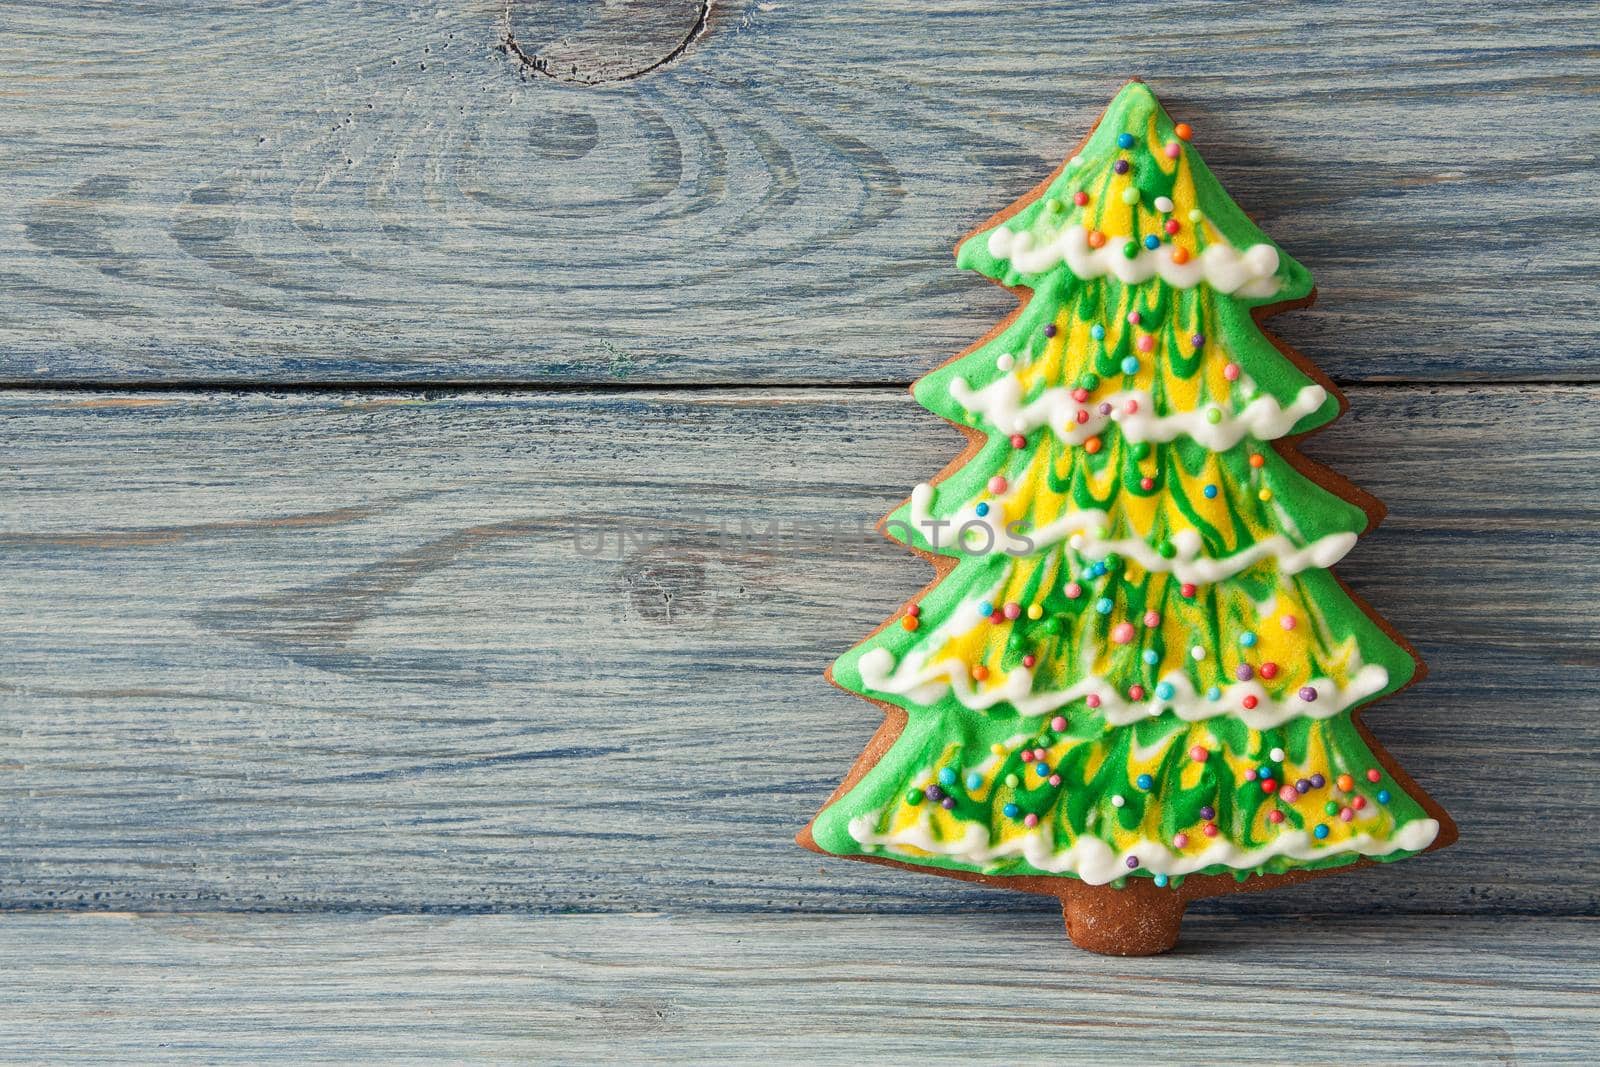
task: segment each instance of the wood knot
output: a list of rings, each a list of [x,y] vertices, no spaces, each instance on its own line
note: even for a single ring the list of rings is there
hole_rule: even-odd
[[[710,18],[711,0],[507,0],[501,47],[531,74],[583,86],[631,80],[661,69],[680,58],[705,31]]]

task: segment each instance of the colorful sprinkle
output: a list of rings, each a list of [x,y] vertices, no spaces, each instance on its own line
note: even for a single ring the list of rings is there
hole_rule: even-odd
[[[1382,805],[1386,805],[1390,803],[1392,798],[1388,790],[1380,790],[1376,796],[1377,802]]]
[[[1081,207],[1087,204],[1090,198],[1087,192],[1079,190],[1073,194],[1073,200],[1075,204]]]
[[[1121,196],[1123,203],[1131,206],[1138,203],[1140,196],[1139,189],[1132,187],[1124,190]]]
[[[1208,750],[1197,743],[1189,749],[1189,757],[1195,762],[1204,763],[1208,759],[1210,754]]]
[[[1169,877],[1165,874],[1156,874],[1153,878],[1154,885],[1158,888],[1165,888],[1169,883]]]
[[[1160,243],[1160,238],[1153,234],[1145,236],[1144,243],[1146,249],[1153,250],[1159,247]]]
[[[1113,165],[1114,172],[1118,174],[1126,174],[1130,168],[1128,161],[1118,159]]]
[[[1091,337],[1097,340],[1102,340],[1105,336],[1105,329],[1101,324],[1096,324],[1091,327],[1090,331]]]
[[[1160,196],[1154,199],[1154,206],[1157,211],[1163,213],[1168,213],[1174,210],[1174,202],[1168,197],[1164,196]]]
[[[1257,644],[1258,638],[1254,632],[1246,631],[1239,635],[1239,644],[1247,649],[1253,647]]]
[[[1153,776],[1147,774],[1140,774],[1135,781],[1138,788],[1144,791],[1148,791],[1152,789],[1154,784]]]
[[[1179,139],[1183,141],[1188,141],[1192,138],[1193,132],[1191,125],[1187,123],[1180,122],[1174,126],[1174,135]]]
[[[1380,781],[1382,776],[1380,771],[1376,768],[1369,768],[1366,773],[1366,777],[1369,782],[1376,783]]]
[[[1214,484],[1206,484],[1203,489],[1203,495],[1208,499],[1215,499],[1219,491],[1218,486]]]
[[[1298,695],[1301,700],[1308,703],[1315,702],[1319,696],[1318,690],[1313,686],[1308,685],[1300,688]]]
[[[1009,485],[1008,481],[1003,476],[997,475],[989,479],[988,486],[989,492],[994,495],[999,495],[1005,493]]]
[[[1315,838],[1319,840],[1326,839],[1329,833],[1329,829],[1326,825],[1320,824],[1315,827],[1313,833]]]
[[[1115,808],[1122,808],[1126,802],[1124,797],[1118,793],[1111,796],[1110,801]]]
[[[1132,148],[1135,143],[1135,137],[1130,133],[1125,132],[1120,134],[1117,139],[1118,147],[1125,149]]]
[[[1068,725],[1068,721],[1064,716],[1056,715],[1050,722],[1051,729],[1059,733],[1066,730]]]
[[[1181,153],[1181,146],[1176,142],[1170,142],[1165,147],[1165,153],[1169,159],[1177,159]]]
[[[1113,626],[1110,637],[1116,644],[1128,644],[1134,639],[1135,631],[1131,623],[1123,622]]]
[[[1172,842],[1175,847],[1181,849],[1187,846],[1189,839],[1187,833],[1179,832],[1172,837]]]

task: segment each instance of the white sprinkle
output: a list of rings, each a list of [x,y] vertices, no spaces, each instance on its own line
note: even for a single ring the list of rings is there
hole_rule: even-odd
[[[1082,165],[1082,156],[1075,156],[1070,159],[1069,166],[1075,167]]]
[[[1004,372],[1010,371],[1015,366],[1015,360],[1013,354],[1006,353],[999,356],[996,362],[997,368]]]
[[[1174,207],[1174,203],[1170,198],[1163,196],[1155,199],[1154,204],[1157,211],[1165,213],[1173,211]]]
[[[1192,658],[1197,661],[1205,660],[1206,654],[1206,650],[1201,646],[1198,645],[1191,648],[1190,653]]]
[[[1120,808],[1124,806],[1125,800],[1123,796],[1119,795],[1112,795],[1111,800],[1114,807]]]
[[[1281,762],[1285,757],[1285,751],[1280,747],[1274,747],[1270,752],[1270,757],[1275,762]]]

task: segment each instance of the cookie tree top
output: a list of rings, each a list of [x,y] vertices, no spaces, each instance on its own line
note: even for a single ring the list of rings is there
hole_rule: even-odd
[[[1083,148],[1046,186],[961,244],[958,264],[1028,292],[1021,311],[974,348],[918,381],[913,394],[924,407],[973,431],[964,461],[934,485],[923,484],[886,522],[892,536],[941,560],[941,577],[901,615],[836,662],[831,675],[839,685],[903,711],[892,746],[875,745],[802,839],[826,851],[978,876],[1026,878],[1025,889],[1146,879],[1172,896],[1187,876],[1279,874],[1413,854],[1438,838],[1442,813],[1370,746],[1354,710],[1407,684],[1418,669],[1412,654],[1328,572],[1369,524],[1368,511],[1318,484],[1334,479],[1268,442],[1321,427],[1341,411],[1330,384],[1262,333],[1253,309],[1308,300],[1313,282],[1235,206],[1145,85],[1133,82],[1120,92]],[[1214,879],[1178,896],[1221,891]]]

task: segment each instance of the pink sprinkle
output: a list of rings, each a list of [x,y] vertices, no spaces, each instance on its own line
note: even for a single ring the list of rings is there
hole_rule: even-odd
[[[1021,608],[1019,603],[1015,602],[1009,602],[1004,605],[1003,612],[1006,619],[1013,620],[1019,617],[1021,613]]]
[[[1343,822],[1349,822],[1353,820],[1354,816],[1354,811],[1350,807],[1346,807],[1341,809],[1339,817]]]
[[[1136,311],[1128,312],[1127,318],[1127,322],[1134,325],[1138,325],[1141,321],[1141,317],[1140,313]]]
[[[1175,847],[1181,849],[1185,847],[1188,843],[1188,834],[1181,832],[1175,834],[1172,840]]]
[[[1129,692],[1129,698],[1134,701],[1141,700],[1144,696],[1144,690],[1142,686],[1137,684],[1130,687]]]
[[[1153,335],[1144,335],[1137,340],[1136,346],[1139,351],[1147,353],[1152,351],[1155,345],[1155,340]]]
[[[1068,583],[1065,587],[1064,592],[1069,599],[1076,599],[1082,595],[1082,588],[1080,584],[1074,581]]]
[[[996,495],[1004,493],[1007,489],[1009,484],[1003,476],[996,475],[989,480],[988,484],[988,488],[991,493]]]
[[[1177,159],[1181,153],[1181,148],[1178,142],[1174,141],[1168,143],[1165,148],[1165,153],[1169,159]]]
[[[1162,617],[1157,611],[1149,611],[1144,616],[1143,621],[1145,626],[1151,628],[1161,625]]]
[[[1293,785],[1284,785],[1279,792],[1280,799],[1291,803],[1298,799],[1298,793],[1296,789]]]
[[[1102,702],[1101,697],[1097,694],[1089,694],[1085,699],[1086,705],[1091,708],[1096,708],[1100,707]]]
[[[1086,402],[1089,396],[1089,391],[1081,386],[1073,390],[1071,395],[1074,400],[1080,403]]]
[[[1132,623],[1122,622],[1113,627],[1111,634],[1112,640],[1118,644],[1128,644],[1134,639],[1135,633]]]
[[[1031,654],[1023,656],[1022,665],[1026,668],[1032,668],[1036,663],[1036,657]]]
[[[1366,776],[1369,782],[1376,783],[1381,780],[1381,772],[1375,768],[1371,768],[1366,771]]]
[[[1286,631],[1290,631],[1294,630],[1297,623],[1296,617],[1292,615],[1287,615],[1282,618],[1280,625]]]
[[[1200,745],[1196,744],[1190,748],[1189,753],[1191,759],[1196,762],[1204,762],[1209,758],[1209,753],[1207,749]]]
[[[1226,380],[1231,381],[1236,381],[1240,375],[1240,369],[1237,364],[1230,362],[1224,366],[1223,374]]]
[[[1127,402],[1124,409],[1127,414],[1131,415],[1136,413],[1139,409],[1138,401],[1130,399]]]
[[[1020,434],[1013,434],[1010,438],[1010,442],[1014,448],[1023,448],[1026,444],[1026,436]]]
[[[1059,774],[1051,774],[1047,780],[1051,786],[1059,786],[1062,780]]]
[[[1257,771],[1254,769],[1249,769],[1244,772],[1244,776],[1247,781],[1255,781],[1257,778]]]
[[[1267,817],[1270,822],[1274,824],[1282,823],[1285,819],[1284,813],[1280,810],[1274,809],[1269,811]]]
[[[1047,758],[1048,754],[1047,750],[1042,747],[1037,747],[1032,750],[1036,761],[1043,761]]]
[[[1025,816],[1023,821],[1025,826],[1031,828],[1037,825],[1038,821],[1037,814],[1030,813]]]
[[[1057,715],[1051,721],[1050,725],[1052,729],[1057,732],[1064,731],[1068,725],[1067,719],[1063,716]]]

